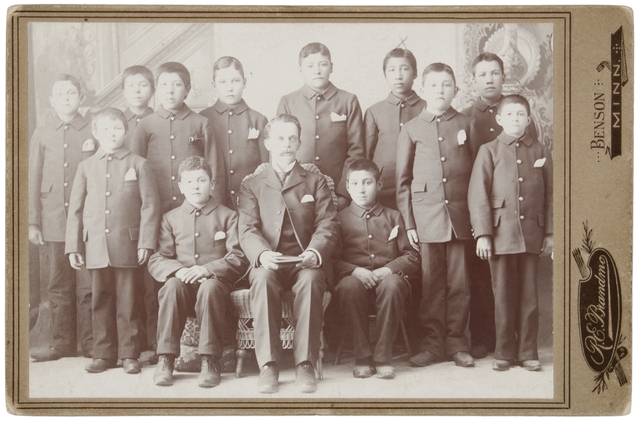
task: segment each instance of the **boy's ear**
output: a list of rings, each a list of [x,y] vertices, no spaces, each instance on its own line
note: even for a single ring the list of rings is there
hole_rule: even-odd
[[[186,96],[187,98],[190,92],[191,86],[190,84],[187,86],[186,87],[185,100],[186,98]]]
[[[214,190],[216,185],[216,181],[215,179],[211,179],[210,184],[210,190],[212,191]]]
[[[179,180],[178,185],[179,189],[182,194],[184,195],[184,192],[183,191],[181,182]]]
[[[380,177],[377,182],[377,191],[380,191],[382,188],[384,184],[384,179],[381,177]]]
[[[497,124],[502,127],[501,121],[501,117],[500,114],[496,114],[495,119]]]
[[[333,71],[333,64],[334,63],[330,62],[330,73],[334,72]]]
[[[454,98],[457,94],[459,89],[457,85],[456,85],[454,89]]]

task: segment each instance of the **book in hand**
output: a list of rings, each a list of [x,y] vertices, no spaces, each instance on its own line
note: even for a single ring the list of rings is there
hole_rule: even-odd
[[[274,257],[274,262],[277,264],[295,264],[299,263],[303,261],[303,258],[298,256],[291,256],[281,255],[283,256],[278,256]]]

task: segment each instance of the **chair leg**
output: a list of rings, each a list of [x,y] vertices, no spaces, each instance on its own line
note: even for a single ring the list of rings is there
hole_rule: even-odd
[[[236,352],[237,357],[237,361],[235,375],[236,378],[240,378],[243,368],[243,361],[247,353],[248,352],[244,349],[237,349]]]
[[[334,362],[334,365],[339,365],[341,362],[341,355],[343,350],[345,338],[346,338],[346,331],[344,327],[343,327],[338,346],[336,350],[336,354]]]
[[[404,323],[402,319],[400,319],[400,326],[405,344],[406,350],[407,353],[409,357],[413,356],[412,352],[411,351],[410,345],[406,331]]]

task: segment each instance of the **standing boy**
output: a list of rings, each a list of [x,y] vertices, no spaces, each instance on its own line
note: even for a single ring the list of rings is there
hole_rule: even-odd
[[[522,362],[525,369],[535,371],[540,369],[537,350],[538,320],[537,281],[537,270],[540,256],[551,254],[553,249],[552,162],[548,149],[525,133],[530,120],[529,104],[523,96],[515,95],[505,97],[499,105],[496,121],[504,129],[497,139],[480,147],[472,172],[468,195],[474,235],[477,240],[476,252],[480,258],[489,262],[495,299],[496,340],[493,366],[494,370],[507,370],[515,360]]]
[[[149,103],[155,91],[154,79],[152,73],[146,66],[135,65],[125,69],[122,76],[122,80],[123,94],[127,103],[127,108],[123,111],[127,120],[128,128],[124,146],[130,150],[130,140],[140,121],[153,113],[153,109],[149,107]]]
[[[351,163],[360,158],[364,158],[362,114],[358,100],[355,95],[337,88],[329,80],[333,68],[330,51],[325,45],[315,42],[303,47],[299,55],[300,72],[305,82],[302,88],[282,97],[278,106],[277,114],[288,114],[296,116],[300,121],[303,129],[300,135],[301,146],[297,158],[300,163],[314,163],[322,173],[331,177],[335,183],[340,209],[347,205],[349,198],[343,180],[346,180],[346,171]]]
[[[218,187],[226,189],[227,195],[223,204],[232,209],[236,210],[241,181],[246,176],[252,173],[260,164],[268,161],[268,152],[264,145],[264,128],[267,123],[266,117],[248,107],[242,97],[246,82],[242,65],[235,57],[223,56],[215,62],[213,68],[213,83],[218,99],[212,107],[203,110],[200,114],[206,117],[210,120],[216,141],[220,143],[220,149],[224,158],[227,177],[227,185]]]
[[[140,373],[138,332],[140,320],[137,305],[138,268],[145,263],[156,245],[158,225],[160,216],[158,194],[153,173],[146,160],[128,150],[124,145],[127,128],[126,118],[121,111],[113,108],[107,108],[96,113],[93,119],[92,132],[101,145],[98,152],[78,166],[70,199],[66,235],[65,253],[69,255],[70,265],[75,269],[88,268],[92,282],[92,302],[94,343],[93,352],[93,361],[84,368],[89,372],[97,373],[116,366],[118,358],[122,359],[124,372],[131,374]]]
[[[457,112],[450,105],[457,91],[453,70],[447,64],[435,63],[426,67],[423,73],[423,89],[427,106],[418,117],[404,125],[398,141],[397,181],[398,185],[397,202],[405,223],[409,240],[414,249],[419,250],[422,258],[422,297],[420,305],[420,321],[425,333],[418,354],[408,360],[412,366],[425,366],[452,357],[457,366],[469,367],[474,365],[473,359],[468,353],[468,342],[465,334],[469,313],[469,295],[467,259],[470,252],[472,235],[467,200],[467,192],[472,163],[468,146],[474,135],[473,120]]]
[[[327,183],[322,175],[307,171],[296,161],[296,154],[300,148],[300,124],[296,116],[280,115],[268,123],[265,129],[265,145],[270,154],[270,163],[262,172],[249,176],[242,184],[239,205],[239,225],[240,243],[252,266],[249,275],[252,311],[254,318],[256,358],[261,369],[258,384],[260,393],[277,393],[279,372],[277,363],[281,350],[280,330],[281,326],[283,290],[293,290],[294,340],[294,358],[296,366],[296,383],[302,392],[315,392],[317,387],[313,364],[318,359],[323,318],[323,295],[332,281],[331,254],[335,245],[338,228],[335,209]],[[298,257],[300,262],[296,264],[280,263],[282,255]]]
[[[84,356],[91,357],[93,342],[91,327],[91,282],[86,269],[75,274],[64,252],[65,230],[71,191],[78,164],[96,152],[97,144],[92,137],[89,122],[78,111],[83,98],[80,83],[73,75],[60,74],[52,85],[50,103],[54,112],[47,120],[45,125],[36,129],[31,140],[31,148],[29,162],[29,238],[32,243],[46,247],[50,261],[48,293],[50,302],[52,343],[45,349],[31,351],[30,356],[36,361],[56,360],[64,356],[77,356],[77,323],[80,327],[79,332]]]
[[[353,376],[359,378],[367,378],[376,373],[378,378],[389,379],[396,377],[392,364],[392,347],[396,337],[398,325],[404,314],[404,303],[411,290],[408,277],[418,272],[420,267],[418,255],[409,244],[400,213],[377,202],[376,197],[383,184],[378,167],[371,160],[361,159],[352,164],[347,174],[347,189],[352,199],[351,204],[339,213],[340,229],[334,262],[334,270],[340,280],[336,287],[341,313],[352,327],[355,362]],[[375,302],[376,318],[376,343],[373,352],[367,336],[369,307]]]
[[[158,349],[159,361],[153,378],[156,385],[168,386],[173,384],[174,359],[180,354],[180,339],[188,316],[195,312],[200,328],[198,353],[201,358],[201,372],[198,378],[198,386],[208,389],[219,384],[221,367],[219,361],[222,356],[226,304],[233,285],[246,271],[247,263],[238,241],[237,213],[217,203],[211,195],[215,187],[211,166],[203,157],[192,156],[181,163],[179,169],[179,188],[186,198],[181,206],[165,214],[161,222],[158,251],[150,258],[149,270],[153,277],[164,283],[159,293]]]

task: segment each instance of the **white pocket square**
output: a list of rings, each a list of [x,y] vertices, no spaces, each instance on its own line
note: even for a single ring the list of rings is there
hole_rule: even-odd
[[[95,150],[95,143],[92,139],[88,139],[83,143],[82,147],[82,151],[84,152],[91,151]]]
[[[398,236],[399,226],[400,225],[396,225],[391,231],[390,235],[389,236],[388,240],[392,240],[396,238]]]
[[[465,142],[467,138],[466,133],[464,130],[460,130],[457,135],[458,146],[459,145],[463,145]]]
[[[312,195],[308,194],[307,194],[303,196],[301,200],[301,203],[314,202],[315,200]]]
[[[214,236],[214,240],[221,240],[226,238],[226,233],[222,231],[217,231]]]
[[[538,168],[542,167],[545,163],[546,162],[546,158],[544,156],[543,158],[536,160],[534,164],[534,168]]]
[[[345,121],[347,120],[347,116],[343,114],[344,115],[338,115],[337,113],[333,112],[332,111],[330,115],[331,121],[337,122],[338,121]]]
[[[257,139],[259,136],[260,131],[258,129],[254,128],[249,128],[249,133],[247,139]]]
[[[137,177],[136,172],[134,168],[130,168],[125,175],[124,178],[125,181],[130,181],[137,180]]]

